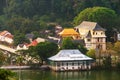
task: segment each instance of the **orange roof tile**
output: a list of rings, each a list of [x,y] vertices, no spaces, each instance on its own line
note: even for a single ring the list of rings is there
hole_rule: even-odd
[[[9,32],[5,30],[5,31],[0,32],[1,37],[2,36],[6,34],[7,33]]]
[[[29,44],[27,45],[28,47],[31,46],[35,46],[39,43],[35,40],[34,40]]]

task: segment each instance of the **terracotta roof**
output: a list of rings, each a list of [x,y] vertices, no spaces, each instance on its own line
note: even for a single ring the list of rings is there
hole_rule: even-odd
[[[105,29],[103,28],[95,22],[84,21],[79,25],[74,28],[82,28],[90,30],[100,30],[105,31]]]
[[[9,32],[5,30],[5,31],[0,32],[1,37],[2,36],[6,34],[6,33],[10,33]]]
[[[73,29],[64,29],[63,31],[58,34],[63,35],[65,34],[66,35],[72,34],[75,35],[79,35],[79,33],[78,33]]]
[[[9,34],[8,34],[4,37],[7,37],[13,39],[13,35]]]
[[[2,36],[7,37],[12,39],[13,37],[13,35],[9,32],[5,30],[1,32],[0,31],[0,36]]]
[[[33,40],[28,46],[27,44],[28,48],[30,46],[35,46],[39,43],[35,40]]]

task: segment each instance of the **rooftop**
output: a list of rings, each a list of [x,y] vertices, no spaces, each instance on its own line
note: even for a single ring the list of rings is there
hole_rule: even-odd
[[[83,28],[89,30],[95,30],[99,31],[100,30],[104,31],[106,30],[99,25],[97,24],[99,23],[94,22],[84,21],[79,25],[75,27],[78,28]]]
[[[54,61],[72,61],[77,60],[75,61],[80,60],[91,60],[93,59],[83,54],[77,49],[74,49],[70,50],[72,49],[68,49],[66,50],[61,50],[57,53],[59,54],[56,54],[56,55],[49,58],[47,59]]]

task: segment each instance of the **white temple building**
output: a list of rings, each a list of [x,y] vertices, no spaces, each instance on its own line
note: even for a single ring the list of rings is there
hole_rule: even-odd
[[[88,50],[93,49],[100,49],[104,51],[106,50],[106,38],[105,31],[107,31],[103,28],[96,22],[83,21],[80,25],[76,26],[75,29],[80,33],[81,37],[81,39],[84,39],[85,45],[85,46]]]
[[[58,71],[62,71],[77,70],[90,70],[91,68],[91,64],[93,63],[93,59],[83,54],[77,49],[71,49],[73,50],[68,49],[66,50],[62,50],[55,55],[47,59],[50,60],[50,68],[53,70]]]

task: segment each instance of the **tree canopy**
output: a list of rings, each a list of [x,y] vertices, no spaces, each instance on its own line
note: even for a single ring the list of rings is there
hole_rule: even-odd
[[[95,56],[96,51],[93,49],[92,49],[87,52],[87,56],[91,57],[92,58],[96,58],[96,54]]]
[[[54,43],[48,42],[40,42],[35,48],[36,53],[39,55],[42,61],[47,60],[47,58],[56,54],[58,50],[58,45]]]
[[[103,27],[108,29],[109,28],[114,26],[115,24],[115,20],[117,15],[114,10],[110,9],[111,8],[101,7],[94,7],[92,8],[88,8],[82,11],[78,14],[79,15],[75,17],[74,20],[75,25],[79,25],[82,21],[91,21],[96,22]]]
[[[70,37],[65,37],[67,38],[64,38],[61,45],[61,49],[79,49],[82,53],[86,54],[87,50],[88,51],[84,46],[79,43],[74,42]]]

